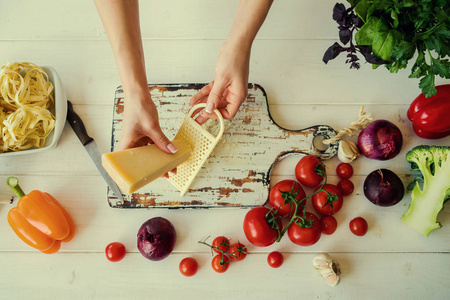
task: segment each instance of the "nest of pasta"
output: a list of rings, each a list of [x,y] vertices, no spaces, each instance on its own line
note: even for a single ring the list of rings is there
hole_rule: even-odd
[[[0,152],[14,151],[18,151],[34,147],[39,148],[44,147],[46,138],[55,126],[55,118],[51,111],[54,107],[53,84],[49,81],[48,76],[42,68],[34,64],[26,62],[20,63],[7,63],[0,68],[0,130],[1,134],[0,147]]]

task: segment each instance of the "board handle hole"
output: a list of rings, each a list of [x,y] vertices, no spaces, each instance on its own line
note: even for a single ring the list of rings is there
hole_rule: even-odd
[[[329,147],[329,145],[328,144],[324,144],[323,142],[326,138],[325,136],[321,135],[316,135],[313,139],[313,145],[318,151],[322,152],[326,151]]]

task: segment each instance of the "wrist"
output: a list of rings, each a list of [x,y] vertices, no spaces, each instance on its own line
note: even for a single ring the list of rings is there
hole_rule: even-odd
[[[252,44],[254,39],[250,36],[243,33],[239,33],[241,34],[230,34],[227,39],[226,42],[227,43],[233,48],[239,51],[243,51],[247,53],[251,51]]]

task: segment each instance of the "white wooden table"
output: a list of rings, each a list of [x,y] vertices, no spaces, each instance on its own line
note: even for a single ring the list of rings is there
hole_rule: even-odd
[[[447,299],[450,292],[450,211],[448,206],[438,215],[443,227],[425,238],[402,223],[400,218],[410,202],[409,194],[396,206],[389,208],[375,207],[362,194],[362,184],[366,175],[376,168],[386,167],[399,174],[406,184],[410,173],[404,155],[412,146],[432,142],[416,138],[406,117],[407,105],[419,94],[418,81],[407,79],[408,71],[393,75],[383,68],[374,71],[366,64],[358,71],[348,69],[342,56],[326,65],[322,61],[323,52],[336,40],[338,32],[331,15],[335,1],[288,0],[276,1],[253,46],[250,68],[250,81],[262,85],[267,92],[271,114],[282,127],[297,129],[317,124],[327,124],[337,129],[345,127],[356,118],[361,104],[377,119],[387,119],[399,125],[406,142],[400,155],[391,161],[381,162],[360,159],[353,164],[355,193],[345,199],[344,207],[336,216],[339,225],[335,234],[323,237],[315,246],[307,247],[294,246],[286,236],[280,243],[266,248],[249,247],[251,254],[243,261],[232,265],[225,274],[217,274],[210,268],[211,252],[197,241],[223,234],[234,240],[247,243],[241,226],[247,209],[173,210],[162,209],[126,210],[109,208],[106,199],[106,185],[70,127],[66,125],[57,148],[40,154],[0,158],[0,183],[10,175],[18,176],[25,191],[37,189],[53,194],[72,215],[77,227],[76,237],[55,255],[44,255],[26,245],[13,233],[6,220],[9,205],[0,206],[0,299],[346,299]],[[55,67],[62,79],[69,98],[103,153],[110,150],[112,108],[115,89],[120,83],[111,50],[93,1],[21,1],[3,1],[0,7],[0,62],[27,61]],[[141,19],[149,83],[199,83],[212,81],[217,54],[229,30],[238,1],[141,1]],[[174,252],[164,261],[152,262],[142,257],[136,246],[136,233],[141,223],[157,215],[171,220],[179,236]],[[336,288],[328,287],[311,266],[312,258],[321,251],[330,253],[341,263],[342,283]],[[111,263],[105,258],[104,247],[112,241],[122,242],[127,248],[127,254],[121,262]],[[293,169],[298,157],[281,161],[274,171],[271,182],[294,177]],[[186,256],[195,256],[200,266],[198,273],[192,278],[183,277],[178,270],[179,261]],[[355,216],[364,216],[369,224],[369,233],[363,237],[356,237],[348,230],[348,222]],[[286,261],[280,269],[271,269],[266,262],[267,253],[276,250],[283,252]],[[326,162],[332,183],[338,183],[334,170],[339,161],[334,158]],[[0,184],[0,193],[8,192],[7,184]],[[450,145],[448,138],[437,142],[442,145]],[[440,78],[438,84],[446,83]]]

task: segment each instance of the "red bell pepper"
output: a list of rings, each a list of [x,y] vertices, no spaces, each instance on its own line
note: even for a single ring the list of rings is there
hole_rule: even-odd
[[[450,135],[450,84],[442,85],[436,87],[437,91],[436,95],[429,98],[426,98],[424,94],[420,94],[411,104],[407,112],[407,118],[413,122],[413,129],[417,136],[428,139],[438,139]]]

